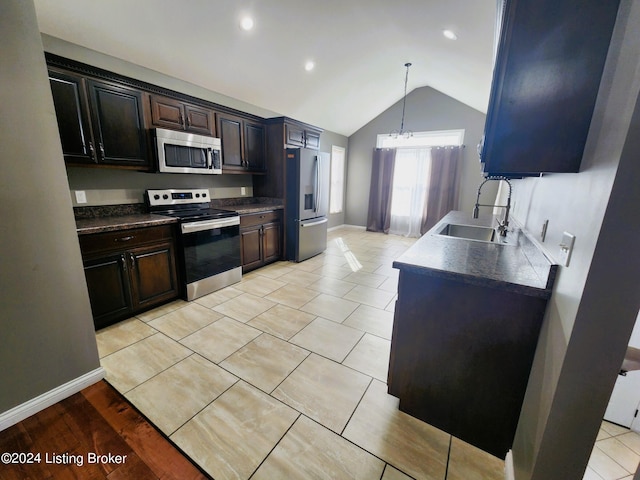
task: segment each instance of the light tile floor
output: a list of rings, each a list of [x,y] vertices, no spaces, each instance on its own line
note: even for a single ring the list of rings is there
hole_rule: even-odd
[[[640,461],[640,434],[610,422],[604,421],[601,426],[583,480],[632,480]]]
[[[415,240],[367,232],[346,226],[330,233],[327,252],[301,263],[278,262],[244,276],[242,282],[191,302],[176,301],[97,332],[99,352],[109,382],[215,479],[371,479],[504,480],[503,461],[398,410],[398,400],[386,393],[386,379],[398,272],[391,267],[393,259],[406,250]],[[608,474],[629,473],[640,452],[640,440],[604,424],[585,480],[625,478]]]

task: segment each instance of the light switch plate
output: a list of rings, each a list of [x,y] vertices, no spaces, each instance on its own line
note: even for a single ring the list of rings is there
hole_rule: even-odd
[[[565,266],[569,266],[569,264],[575,240],[575,236],[567,232],[564,232],[562,238],[560,245],[560,253],[559,258],[560,264]]]
[[[84,191],[75,191],[76,202],[79,204],[83,204],[87,203],[86,192]]]

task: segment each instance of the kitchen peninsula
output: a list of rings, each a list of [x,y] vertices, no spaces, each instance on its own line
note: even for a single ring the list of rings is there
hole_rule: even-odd
[[[400,399],[400,409],[503,459],[511,447],[547,302],[551,294],[557,266],[552,264],[524,232],[518,229],[507,234],[507,242],[474,240],[445,234],[448,224],[491,228],[496,222],[492,215],[473,220],[468,213],[450,212],[392,265],[400,271],[388,377],[388,392]]]

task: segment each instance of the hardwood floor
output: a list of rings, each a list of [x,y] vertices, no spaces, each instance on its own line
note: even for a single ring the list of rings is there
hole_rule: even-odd
[[[41,480],[56,479],[178,479],[205,479],[209,477],[203,473],[169,441],[150,424],[117,392],[107,382],[102,381],[32,416],[0,433],[0,453],[4,454],[0,466],[0,480],[23,480],[28,478]],[[6,464],[6,453],[33,454],[31,464],[22,462]]]

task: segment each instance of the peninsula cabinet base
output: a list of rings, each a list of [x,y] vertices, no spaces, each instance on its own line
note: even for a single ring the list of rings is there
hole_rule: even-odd
[[[480,286],[401,269],[394,321],[387,391],[400,399],[400,410],[443,430],[503,460],[512,444],[545,310],[547,299]]]

